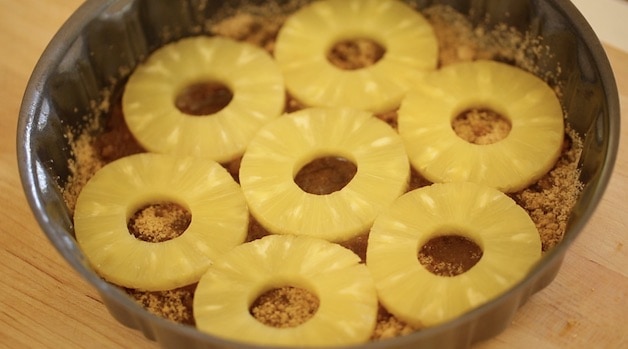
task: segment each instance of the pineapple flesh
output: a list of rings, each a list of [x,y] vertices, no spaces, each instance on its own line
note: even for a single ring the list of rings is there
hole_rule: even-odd
[[[307,106],[342,106],[356,108],[378,113],[393,110],[397,107],[418,74],[436,68],[438,45],[433,29],[422,15],[407,5],[397,0],[326,0],[312,3],[295,13],[287,20],[278,34],[274,55],[284,74],[287,88],[291,95]],[[382,58],[373,65],[355,70],[343,70],[330,62],[326,56],[336,43],[354,39],[370,39],[383,47],[385,52]]]
[[[367,232],[375,217],[406,190],[410,172],[408,160],[400,136],[388,125],[367,112],[354,109],[326,108],[311,108],[289,114],[274,121],[262,129],[250,144],[242,159],[240,170],[240,182],[252,215],[269,231],[276,234],[308,235],[336,242],[344,241],[361,233]],[[301,189],[294,181],[295,176],[302,167],[311,161],[326,156],[339,156],[353,162],[357,167],[357,172],[350,182],[340,190],[324,195],[311,194]]]
[[[377,297],[372,279],[366,266],[360,262],[360,258],[348,249],[321,239],[303,236],[281,235],[271,235],[236,247],[211,266],[199,282],[195,295],[193,307],[196,324],[199,329],[223,338],[269,346],[312,346],[345,345],[367,342],[374,328],[377,314]],[[298,287],[309,291],[319,298],[319,306],[315,314],[307,321],[295,327],[279,328],[266,325],[254,318],[249,310],[255,299],[268,290],[285,286]]]
[[[398,199],[381,215],[376,219],[369,236],[367,254],[367,265],[373,276],[381,303],[388,311],[410,324],[417,326],[433,326],[455,318],[470,310],[495,298],[522,280],[541,257],[541,243],[537,229],[526,212],[505,194],[493,188],[469,182],[435,184],[409,192]],[[455,276],[441,276],[432,273],[418,261],[418,251],[432,238],[454,234],[466,238],[476,243],[483,251],[482,257],[471,269]]]
[[[433,182],[469,181],[489,185],[505,192],[513,192],[523,189],[540,178],[553,167],[560,154],[564,136],[564,123],[561,105],[554,91],[541,79],[518,68],[492,61],[476,61],[448,66],[425,77],[424,81],[409,91],[399,110],[399,132],[404,141],[412,166],[427,179]],[[505,138],[495,143],[480,145],[470,143],[457,136],[452,127],[452,120],[461,113],[472,108],[489,109],[505,117],[511,124],[510,132]]]
[[[127,82],[122,101],[125,120],[134,136],[148,151],[174,154],[180,156],[194,156],[207,158],[220,162],[227,162],[241,155],[252,137],[262,126],[282,114],[285,103],[285,92],[282,75],[276,63],[267,52],[255,46],[220,37],[192,37],[164,46],[152,54],[145,63],[136,69]],[[222,109],[209,115],[193,116],[181,111],[176,105],[175,100],[180,93],[190,86],[204,83],[219,83],[227,87],[233,94],[231,101]]]
[[[212,261],[226,251],[243,242],[246,238],[249,216],[245,200],[238,185],[224,168],[214,161],[191,158],[176,158],[169,155],[145,153],[126,157],[108,164],[96,173],[85,186],[78,197],[74,215],[74,225],[76,238],[90,263],[100,275],[110,282],[125,287],[150,291],[167,290],[187,285],[198,281]],[[128,219],[139,209],[151,203],[164,201],[174,202],[187,209],[193,217],[187,229],[178,237],[158,243],[144,241],[134,237],[127,228]]]

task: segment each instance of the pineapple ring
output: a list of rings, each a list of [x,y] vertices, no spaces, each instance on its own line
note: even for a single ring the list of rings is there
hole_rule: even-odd
[[[392,204],[388,210],[377,218],[370,233],[367,250],[367,265],[374,278],[380,299],[386,309],[403,320],[414,325],[432,326],[455,318],[469,310],[487,302],[501,294],[524,278],[533,265],[541,258],[541,243],[537,229],[528,214],[505,194],[496,189],[469,182],[435,184],[412,191],[402,196]],[[483,256],[470,270],[455,276],[440,276],[432,273],[418,261],[418,250],[432,238],[453,233],[474,241],[483,249]]]
[[[252,215],[269,231],[276,234],[308,235],[336,242],[346,240],[361,233],[367,232],[375,217],[406,190],[410,172],[407,156],[400,137],[389,125],[367,112],[355,109],[323,108],[311,108],[289,114],[272,122],[262,129],[251,142],[242,159],[240,170],[240,182]],[[357,172],[350,182],[340,190],[326,195],[311,194],[301,189],[294,181],[295,176],[302,167],[316,158],[340,155],[356,164]]]
[[[225,338],[268,346],[320,346],[356,344],[366,342],[374,329],[377,313],[377,295],[369,271],[357,255],[342,246],[312,237],[284,235],[271,235],[236,247],[211,266],[199,282],[195,292],[193,308],[197,329]],[[251,315],[249,309],[258,296],[270,290],[288,285],[305,289],[318,296],[319,306],[315,314],[301,325],[287,328],[277,328],[263,324]]]
[[[75,236],[90,263],[102,277],[117,285],[146,291],[168,290],[196,282],[215,258],[245,240],[248,227],[248,212],[244,198],[238,185],[223,167],[212,161],[200,161],[195,158],[176,158],[169,155],[145,153],[119,159],[100,169],[87,183],[78,197],[74,214]],[[140,208],[151,203],[165,200],[174,202],[188,209],[192,215],[192,221],[184,233],[173,239],[157,243],[143,241],[134,237],[127,228],[128,219]]]
[[[204,37],[200,36],[181,40],[163,47],[153,53],[146,62],[135,70],[127,82],[122,101],[125,120],[134,136],[148,151],[186,156],[204,157],[220,162],[227,162],[241,155],[252,137],[259,128],[282,113],[285,103],[285,92],[281,72],[271,56],[265,51],[255,46],[220,37]],[[208,82],[224,84],[232,91],[233,97],[228,105],[214,114],[199,116],[191,116],[178,109],[174,102],[178,94],[188,86]]]
[[[425,83],[416,85],[403,101],[399,111],[399,132],[404,141],[413,167],[426,178],[433,182],[470,181],[485,184],[506,192],[513,192],[523,189],[541,177],[551,169],[560,155],[564,134],[564,126],[562,108],[554,91],[541,79],[520,69],[502,63],[487,61],[477,61],[448,66],[426,77]],[[495,143],[484,145],[472,144],[457,136],[452,127],[452,120],[462,112],[475,107],[487,107],[508,119],[511,125],[510,133],[503,139]]]
[[[327,0],[314,2],[303,8],[288,18],[278,34],[275,50],[275,56],[284,74],[287,89],[296,99],[308,106],[329,107],[350,107],[378,113],[393,110],[399,106],[403,97],[413,82],[416,75],[423,71],[436,69],[438,45],[432,27],[420,13],[398,0]],[[384,47],[387,53],[373,65],[358,70],[344,70],[333,65],[327,58],[327,53],[337,42],[354,39],[371,39]]]

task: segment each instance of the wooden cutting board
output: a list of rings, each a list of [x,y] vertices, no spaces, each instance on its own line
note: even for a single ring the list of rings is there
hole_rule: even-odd
[[[15,137],[19,107],[28,78],[43,49],[66,18],[81,4],[82,0],[0,0],[0,123],[0,206],[0,347],[15,348],[77,348],[92,347],[115,348],[156,348],[157,344],[144,338],[140,332],[122,326],[108,314],[95,291],[72,270],[51,245],[34,220],[23,194],[17,171]],[[517,314],[511,326],[499,336],[475,346],[482,349],[501,348],[628,348],[628,199],[628,136],[624,126],[617,164],[608,189],[598,209],[585,230],[570,249],[559,274],[551,285],[533,297]],[[628,53],[606,46],[608,54],[615,71],[621,96],[622,115],[628,115]]]

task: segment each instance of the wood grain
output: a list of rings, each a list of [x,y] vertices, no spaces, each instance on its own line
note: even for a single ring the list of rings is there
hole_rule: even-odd
[[[31,71],[45,46],[63,22],[83,1],[77,0],[40,1],[36,0],[0,0],[0,48],[3,56],[0,62],[0,129],[4,133],[0,139],[0,274],[0,347],[13,348],[80,348],[84,347],[123,348],[155,348],[156,344],[144,338],[140,332],[126,328],[115,321],[106,310],[95,291],[73,271],[50,244],[35,222],[24,197],[17,171],[15,137],[17,118],[21,98]],[[619,156],[611,182],[601,204],[584,231],[570,249],[558,277],[551,285],[536,295],[518,312],[514,321],[502,335],[475,346],[482,349],[501,348],[591,348],[628,348],[628,201],[628,161],[626,128],[622,127]],[[611,47],[606,48],[616,74],[621,95],[622,115],[628,115],[628,53]]]

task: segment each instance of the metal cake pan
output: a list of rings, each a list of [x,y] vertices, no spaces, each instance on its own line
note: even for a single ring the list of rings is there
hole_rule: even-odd
[[[109,311],[122,324],[139,330],[165,348],[255,348],[249,345],[223,340],[200,332],[190,326],[180,325],[150,314],[118,288],[104,281],[91,269],[73,236],[72,219],[59,189],[71,175],[67,164],[72,157],[68,138],[64,136],[67,129],[80,131],[88,121],[85,116],[104,117],[93,111],[93,106],[101,104],[108,96],[102,92],[110,89],[113,81],[123,81],[126,75],[152,51],[168,42],[201,32],[216,19],[246,3],[259,5],[271,1],[255,0],[245,1],[189,0],[173,1],[123,0],[88,0],[68,19],[49,44],[37,64],[26,89],[21,107],[17,132],[17,143],[19,171],[29,204],[41,228],[66,261],[98,291]],[[467,348],[473,343],[495,336],[506,328],[517,310],[529,297],[549,284],[558,273],[567,249],[583,229],[596,208],[607,186],[617,153],[620,125],[620,114],[618,92],[610,65],[600,42],[587,22],[570,1],[566,0],[408,0],[421,8],[434,4],[450,5],[476,22],[490,18],[490,22],[507,24],[543,38],[553,54],[538,62],[540,67],[562,66],[563,104],[568,116],[567,120],[584,139],[584,148],[581,160],[582,178],[585,188],[573,211],[564,240],[544,257],[522,282],[498,298],[448,323],[396,338],[364,344],[359,348]],[[275,0],[282,7],[294,6],[295,1]]]

